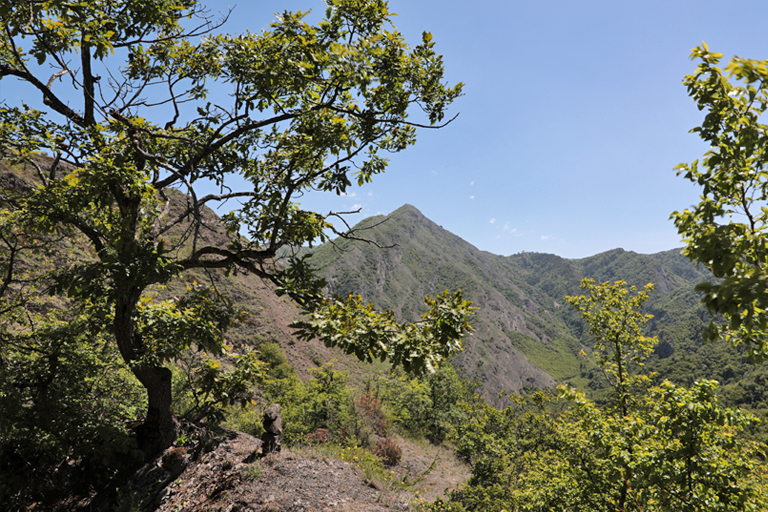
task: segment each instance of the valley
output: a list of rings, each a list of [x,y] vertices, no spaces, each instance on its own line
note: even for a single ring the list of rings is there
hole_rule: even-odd
[[[355,292],[382,309],[392,309],[402,320],[417,321],[424,296],[458,288],[479,308],[473,320],[474,334],[464,340],[464,351],[452,361],[468,378],[482,382],[484,396],[492,403],[503,405],[497,395],[504,390],[517,394],[526,388],[547,388],[566,381],[581,389],[599,389],[601,380],[589,358],[578,354],[592,346],[578,313],[565,303],[565,296],[582,294],[579,284],[583,278],[594,277],[597,282],[623,280],[640,288],[649,282],[654,284],[646,310],[655,317],[647,324],[647,335],[659,337],[659,345],[648,363],[649,369],[659,372],[658,378],[689,384],[702,377],[721,380],[726,391],[739,387],[738,379],[756,377],[762,383],[763,370],[749,363],[740,351],[725,344],[704,343],[700,335],[709,318],[694,289],[697,283],[713,279],[707,270],[698,268],[675,249],[647,256],[618,249],[574,261],[549,254],[523,253],[503,257],[479,250],[423,216],[414,206],[406,205],[386,216],[377,216],[363,220],[354,228],[377,245],[342,239],[316,249],[310,260],[328,282],[327,293],[343,296]]]

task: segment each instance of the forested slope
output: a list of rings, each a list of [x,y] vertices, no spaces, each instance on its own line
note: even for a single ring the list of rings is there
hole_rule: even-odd
[[[416,208],[407,204],[389,215],[367,218],[355,227],[378,245],[342,240],[320,247],[310,259],[328,281],[327,291],[333,294],[359,293],[377,306],[391,308],[405,320],[415,320],[421,312],[422,296],[459,288],[480,308],[473,322],[475,335],[464,340],[465,351],[455,358],[455,363],[470,378],[482,381],[485,397],[496,404],[499,391],[517,392],[526,386],[547,387],[566,380],[579,387],[597,389],[603,385],[589,358],[578,356],[581,350],[592,346],[579,315],[564,302],[565,295],[580,295],[581,279],[593,276],[598,282],[623,280],[640,288],[649,282],[655,285],[645,309],[655,317],[647,326],[647,334],[658,336],[660,343],[647,365],[660,373],[658,378],[668,378],[687,385],[699,378],[719,378],[724,384],[724,392],[738,403],[751,403],[761,409],[756,390],[764,389],[765,373],[747,362],[739,350],[722,343],[704,344],[700,333],[709,319],[693,286],[713,277],[680,255],[680,249],[647,255],[617,249],[586,258],[571,260],[548,254],[522,253],[505,257],[481,251],[423,216]]]

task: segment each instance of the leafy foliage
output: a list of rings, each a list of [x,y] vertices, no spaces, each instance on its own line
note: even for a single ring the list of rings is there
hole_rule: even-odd
[[[408,371],[416,373],[434,372],[439,361],[461,350],[461,338],[472,331],[467,318],[472,310],[470,301],[464,300],[460,290],[451,295],[447,290],[436,299],[424,298],[429,309],[422,317],[423,325],[397,322],[393,311],[377,314],[371,303],[364,305],[361,297],[350,295],[345,302],[338,299],[324,299],[319,307],[310,313],[307,320],[294,324],[300,337],[306,339],[317,337],[324,340],[331,347],[338,346],[348,353],[354,353],[359,359],[371,362],[376,359],[383,361],[388,359],[395,365],[401,365]]]
[[[452,365],[447,363],[442,365],[436,372],[419,377],[404,374],[398,370],[385,377],[380,377],[375,383],[376,396],[380,399],[388,418],[402,434],[417,438],[425,438],[437,445],[446,440],[448,433],[458,425],[465,423],[468,419],[465,403],[483,402],[476,392],[481,383],[467,381]],[[368,387],[373,388],[374,382],[369,382]]]
[[[633,295],[623,282],[597,284],[587,279],[582,283],[591,296],[568,298],[582,313],[596,339],[593,353],[613,392],[609,402],[601,407],[570,386],[561,386],[558,393],[572,405],[562,412],[540,394],[527,401],[518,398],[504,411],[485,410],[473,417],[473,423],[456,431],[460,453],[474,464],[469,487],[452,495],[449,510],[517,510],[524,511],[555,510],[758,510],[765,507],[766,473],[763,446],[743,439],[742,432],[757,420],[740,410],[724,409],[717,403],[717,382],[703,380],[686,389],[666,381],[655,387],[647,375],[629,373],[628,368],[636,368],[652,347],[652,340],[641,336],[640,326],[649,319],[639,309],[647,297],[644,291]],[[437,511],[446,504],[439,502],[432,508]]]
[[[707,112],[702,126],[692,129],[711,147],[702,161],[677,166],[678,174],[702,187],[701,201],[693,209],[671,214],[676,226],[686,242],[685,254],[692,260],[711,269],[714,275],[722,280],[717,283],[703,283],[696,288],[705,294],[703,300],[712,315],[722,315],[726,323],[711,323],[705,334],[708,340],[723,338],[735,344],[743,343],[747,346],[749,357],[760,363],[768,354],[766,335],[768,331],[768,289],[765,269],[768,212],[764,205],[768,195],[768,143],[767,126],[759,121],[768,107],[768,66],[767,62],[734,57],[724,70],[717,66],[723,54],[713,52],[704,44],[693,50],[692,57],[701,60],[696,72],[685,77],[684,83],[699,109]]]
[[[223,363],[221,359],[202,358],[192,355],[181,362],[174,388],[174,409],[188,421],[196,422],[202,420],[219,423],[225,419],[228,406],[246,407],[253,399],[253,383],[261,380],[263,365],[254,352],[243,355],[233,355],[231,364]]]
[[[181,297],[155,301],[154,289],[194,270],[246,271],[272,283],[314,314],[307,322],[322,321],[323,303],[319,285],[301,259],[285,270],[274,262],[279,249],[324,241],[335,230],[327,215],[301,209],[296,200],[314,190],[345,192],[353,183],[364,184],[386,169],[385,152],[398,152],[415,143],[417,129],[443,127],[447,107],[461,94],[462,86],[443,83],[443,64],[428,33],[411,49],[391,25],[386,1],[328,1],[324,19],[314,27],[305,21],[305,13],[284,12],[267,32],[241,35],[214,34],[222,25],[194,0],[141,2],[97,0],[77,3],[25,1],[0,5],[0,79],[13,76],[41,97],[47,113],[27,104],[0,104],[0,158],[34,167],[36,184],[2,202],[3,279],[0,296],[27,281],[16,268],[19,239],[41,244],[51,238],[76,239],[84,254],[72,257],[62,252],[60,263],[33,276],[52,283],[51,292],[65,294],[85,318],[92,338],[113,340],[122,359],[147,391],[147,412],[138,436],[148,455],[168,446],[175,438],[172,414],[172,371],[167,367],[193,349],[220,356],[227,351],[222,332],[237,319],[238,311],[212,287],[194,287]],[[459,348],[458,338],[466,329],[467,304],[460,297],[436,301],[425,324],[401,327],[402,336],[390,340],[384,331],[348,332],[347,351],[364,355],[378,346],[375,357],[388,357],[415,370],[427,369]],[[210,362],[198,369],[199,415],[215,415],[214,403],[249,401],[243,379],[256,379],[258,370],[246,354],[230,373]],[[208,236],[206,209],[236,199],[240,205],[223,217],[229,235],[223,243]],[[213,82],[228,86],[230,104],[207,99]],[[392,327],[388,313],[372,324]],[[363,311],[355,304],[347,304],[351,317]],[[316,332],[329,343],[337,344],[327,332]],[[417,110],[423,114],[423,123],[410,120]],[[40,153],[52,156],[42,164]],[[364,336],[380,335],[377,342]]]
[[[653,317],[641,312],[642,305],[648,300],[648,292],[654,287],[650,283],[640,292],[628,298],[629,294],[636,291],[635,287],[626,288],[626,283],[622,281],[597,285],[593,279],[584,279],[581,286],[590,292],[589,296],[566,297],[566,301],[582,314],[583,318],[590,327],[589,333],[595,340],[592,353],[596,362],[609,384],[617,394],[616,401],[620,405],[622,414],[627,414],[628,401],[632,399],[631,387],[644,381],[647,377],[630,375],[628,365],[633,363],[641,365],[659,341],[655,338],[649,338],[642,335],[642,325]]]
[[[125,419],[139,416],[145,396],[107,340],[93,340],[87,336],[83,317],[64,317],[61,311],[50,309],[42,313],[31,313],[28,323],[15,322],[12,326],[15,332],[12,340],[3,335],[0,347],[0,451],[0,499],[7,510],[22,510],[35,503],[52,503],[74,493],[87,493],[115,477],[118,470],[141,460],[134,440],[130,438]]]

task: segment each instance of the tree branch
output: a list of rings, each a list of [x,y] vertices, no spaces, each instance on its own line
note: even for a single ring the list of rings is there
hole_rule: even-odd
[[[33,75],[27,71],[20,70],[4,65],[0,65],[0,79],[5,76],[15,76],[27,82],[35,87],[43,93],[43,103],[62,115],[82,128],[87,126],[86,120],[62,102],[57,96],[52,93],[50,89]]]
[[[329,226],[332,232],[341,238],[351,240],[364,242],[375,246],[380,249],[389,249],[399,246],[399,244],[393,244],[384,246],[373,240],[354,236],[355,233],[372,229],[388,221],[389,217],[372,225],[357,229],[351,228],[342,215],[355,214],[359,213],[361,209],[347,212],[329,212],[326,216],[322,217],[325,219],[331,216],[339,218],[344,223],[347,228],[346,232],[340,232],[332,225]],[[335,246],[333,240],[331,243]]]
[[[179,175],[186,175],[194,169],[203,160],[215,152],[228,143],[249,132],[296,117],[298,114],[292,113],[273,117],[259,122],[248,123],[236,129],[222,137],[203,146],[200,152],[195,155],[183,166],[177,171],[178,176],[170,176],[165,179],[158,182],[155,186],[159,189],[165,188],[174,183]],[[224,124],[216,131],[212,137],[216,137],[229,125],[243,118],[245,116],[239,116]]]
[[[2,240],[7,247],[9,252],[8,263],[8,268],[6,273],[0,286],[0,298],[2,298],[8,289],[9,286],[12,281],[13,273],[13,268],[15,263],[15,259],[18,251],[18,246],[16,242],[12,243],[5,238],[1,232],[0,234],[0,240]]]
[[[234,193],[216,195],[214,194],[210,194],[196,201],[197,208],[198,207],[210,201],[225,201],[229,199],[240,197],[253,197],[257,194],[253,192],[232,192]],[[155,234],[158,236],[166,232],[171,228],[181,222],[193,212],[196,206],[188,206],[186,210],[177,216],[176,219],[166,225]]]
[[[184,270],[195,268],[225,268],[236,265],[249,271],[261,278],[274,281],[275,276],[256,266],[252,260],[260,260],[261,262],[275,257],[275,250],[258,251],[252,250],[239,251],[237,253],[216,247],[209,246],[198,250],[189,258],[178,263]],[[223,257],[223,259],[213,260],[204,260],[199,258],[206,255],[214,255]]]
[[[95,123],[95,117],[94,113],[95,103],[94,78],[92,74],[91,61],[91,46],[83,39],[81,42],[81,60],[83,76],[84,102],[85,113],[84,120],[86,126],[93,126]]]

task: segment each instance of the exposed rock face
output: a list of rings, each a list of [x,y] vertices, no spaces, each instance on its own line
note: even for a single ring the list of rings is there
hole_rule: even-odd
[[[31,190],[31,186],[27,182],[17,175],[10,172],[2,172],[0,169],[0,189],[7,191],[11,191],[17,194],[24,194]]]
[[[170,473],[171,478],[176,478],[185,468],[188,462],[188,449],[185,447],[172,447],[165,451],[161,459],[161,466]]]

